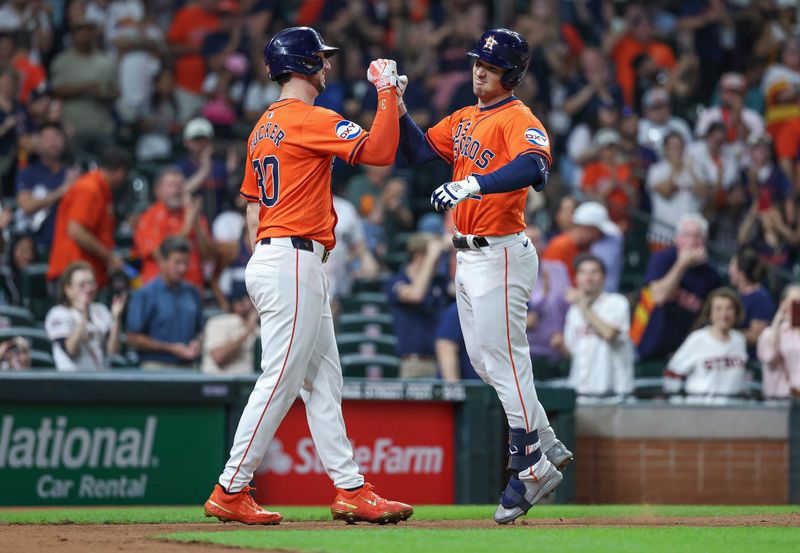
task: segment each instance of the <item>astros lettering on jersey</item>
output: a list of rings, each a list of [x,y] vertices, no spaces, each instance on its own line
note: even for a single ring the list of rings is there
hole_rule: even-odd
[[[330,190],[331,172],[335,155],[353,165],[369,133],[356,124],[327,109],[309,105],[293,97],[275,102],[261,117],[250,136],[247,149],[247,166],[240,194],[248,200],[261,203],[257,241],[269,237],[301,236],[319,242],[329,250],[335,246],[334,228],[337,220]]]
[[[452,181],[461,180],[470,175],[482,175],[495,171],[521,155],[536,153],[546,158],[551,164],[550,144],[548,136],[539,120],[523,102],[513,96],[508,99],[488,108],[480,108],[476,105],[466,107],[453,113],[428,130],[426,136],[428,143],[444,160],[453,165]],[[487,195],[461,202],[455,207],[454,218],[456,227],[460,233],[487,236],[502,236],[525,230],[524,212],[528,191],[527,187],[511,192]],[[493,124],[482,124],[491,118]]]

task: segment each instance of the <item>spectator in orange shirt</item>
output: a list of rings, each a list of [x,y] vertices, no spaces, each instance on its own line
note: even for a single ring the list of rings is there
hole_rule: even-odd
[[[98,168],[79,177],[60,202],[56,216],[56,223],[47,276],[50,281],[57,279],[71,262],[85,260],[91,265],[97,278],[98,287],[103,288],[109,284],[108,273],[122,269],[122,261],[113,253],[115,221],[112,191],[121,187],[126,181],[128,172],[133,162],[126,151],[114,149],[107,152],[101,159]]]
[[[633,65],[634,60],[641,54],[647,54],[656,65],[664,69],[672,69],[676,64],[676,59],[672,50],[667,44],[653,40],[654,29],[648,13],[643,5],[635,3],[628,5],[625,16],[625,27],[622,34],[617,35],[609,34],[604,42],[604,49],[609,55],[616,67],[618,82],[623,91],[626,105],[634,105],[634,92],[636,76]]]
[[[20,84],[18,92],[18,101],[24,105],[27,105],[32,91],[42,86],[46,83],[47,77],[46,71],[41,64],[32,59],[31,54],[31,35],[26,32],[16,32],[13,37],[15,50],[13,58],[11,63],[20,77]]]
[[[560,260],[568,269],[572,283],[575,283],[575,270],[573,263],[576,257],[582,253],[587,253],[592,245],[602,239],[604,235],[616,237],[620,235],[620,230],[609,218],[606,208],[598,202],[590,201],[579,205],[575,210],[572,221],[574,225],[554,237],[549,241],[542,255],[543,260]]]
[[[600,130],[595,134],[594,143],[597,154],[597,160],[584,168],[581,185],[582,190],[589,196],[601,202],[608,207],[611,219],[625,232],[629,225],[628,207],[637,203],[637,184],[633,178],[631,164],[626,161],[620,150],[620,134],[615,130],[606,128]]]
[[[202,294],[204,284],[202,261],[213,258],[214,248],[206,218],[200,214],[201,208],[201,199],[190,194],[208,174],[209,168],[207,164],[186,182],[180,169],[176,167],[169,167],[163,170],[158,177],[155,189],[156,202],[143,213],[137,223],[134,236],[134,247],[142,262],[141,277],[143,285],[159,275],[159,258],[158,249],[165,239],[171,236],[178,236],[186,239],[192,244],[184,280],[196,286]]]
[[[220,22],[215,10],[218,0],[197,0],[188,3],[176,13],[167,34],[171,53],[176,59],[175,71],[176,79],[176,97],[179,109],[179,120],[185,122],[198,113],[205,101],[202,91],[202,86],[206,71],[205,63],[201,50],[205,37],[220,28]]]

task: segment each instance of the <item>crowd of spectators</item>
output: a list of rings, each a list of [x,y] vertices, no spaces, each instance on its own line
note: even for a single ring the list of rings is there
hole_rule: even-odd
[[[764,398],[800,394],[800,292],[795,284],[800,265],[800,10],[793,0],[712,0],[633,2],[606,0],[420,0],[416,2],[359,0],[4,0],[0,4],[0,225],[3,246],[0,306],[32,305],[31,269],[43,265],[52,308],[43,321],[58,370],[103,368],[122,353],[143,367],[242,373],[252,371],[258,324],[242,283],[249,252],[240,189],[245,139],[252,124],[279,95],[279,86],[267,78],[261,50],[273,32],[289,25],[311,25],[340,50],[317,102],[368,129],[377,98],[364,73],[369,60],[389,56],[410,79],[404,103],[423,129],[473,100],[468,50],[485,29],[502,25],[521,32],[531,46],[531,67],[514,93],[546,124],[555,159],[547,189],[529,196],[526,232],[540,253],[540,277],[529,303],[528,332],[536,377],[565,375],[582,396],[631,395],[639,364],[657,360],[668,373],[664,392],[706,396],[747,394],[753,374],[761,374]],[[412,170],[400,154],[393,166],[355,168],[336,161],[333,171],[338,244],[326,266],[335,316],[347,314],[358,289],[383,294],[377,306],[391,314],[401,377],[473,378],[453,302],[452,216],[432,213],[427,204],[430,191],[450,176],[445,163]],[[19,336],[0,341],[0,368],[30,366],[32,340]]]

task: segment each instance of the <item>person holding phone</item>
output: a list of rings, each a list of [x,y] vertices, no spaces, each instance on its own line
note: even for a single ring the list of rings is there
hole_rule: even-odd
[[[800,284],[791,284],[784,289],[780,305],[770,325],[761,334],[757,343],[757,356],[762,365],[762,393],[765,398],[783,398],[800,396]]]

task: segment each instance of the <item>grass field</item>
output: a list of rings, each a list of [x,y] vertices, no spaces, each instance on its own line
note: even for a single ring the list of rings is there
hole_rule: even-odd
[[[84,528],[87,533],[103,524],[150,525],[144,538],[154,552],[159,550],[156,540],[167,540],[187,551],[202,550],[210,545],[298,552],[351,553],[423,553],[428,551],[465,553],[542,551],[564,553],[587,551],[593,553],[676,552],[702,553],[722,551],[726,553],[800,551],[800,506],[604,506],[540,505],[514,525],[498,527],[491,520],[492,506],[420,506],[408,523],[386,526],[360,525],[352,526],[331,522],[327,507],[269,507],[284,514],[284,523],[277,527],[255,528],[234,524],[223,525],[204,517],[200,507],[161,507],[14,509],[0,510],[0,524],[10,524],[12,528],[25,528],[16,525],[67,525],[74,532]]]

